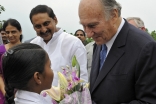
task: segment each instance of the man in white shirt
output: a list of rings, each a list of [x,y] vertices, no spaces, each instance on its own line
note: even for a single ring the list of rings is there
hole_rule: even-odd
[[[73,56],[75,55],[80,65],[80,78],[87,82],[88,82],[87,65],[87,61],[86,50],[84,46],[81,41],[77,38],[65,32],[64,33],[62,29],[56,27],[56,26],[58,22],[56,17],[52,9],[49,7],[45,5],[39,5],[37,6],[31,10],[30,17],[30,19],[36,32],[38,36],[30,42],[40,45],[40,46],[45,49],[49,56],[51,61],[51,67],[53,70],[54,74],[53,85],[56,86],[58,85],[58,77],[57,73],[58,71],[62,71],[62,67],[64,67],[67,65],[71,67],[72,59]]]
[[[87,53],[87,65],[88,75],[88,79],[90,79],[90,75],[92,63],[93,50],[95,42],[96,41],[93,41],[89,43],[85,46]]]

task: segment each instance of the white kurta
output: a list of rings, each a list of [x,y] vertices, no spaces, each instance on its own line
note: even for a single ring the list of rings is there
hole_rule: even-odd
[[[84,46],[80,40],[76,37],[69,34],[65,32],[64,33],[62,29],[58,30],[60,31],[54,33],[52,39],[46,44],[41,37],[38,36],[30,42],[33,43],[40,45],[48,54],[50,58],[51,62],[51,67],[54,73],[53,85],[56,86],[58,85],[58,77],[57,73],[58,71],[62,71],[62,68],[60,67],[65,67],[67,65],[71,67],[72,65],[71,66],[72,61],[72,57],[75,55],[80,65],[80,69],[81,75],[80,73],[80,78],[87,82],[88,82],[87,65],[87,57],[86,50]]]
[[[36,93],[22,90],[18,90],[16,93],[15,97],[14,101],[15,99],[15,104],[52,104],[52,102],[48,102],[44,99],[45,98],[40,95]]]

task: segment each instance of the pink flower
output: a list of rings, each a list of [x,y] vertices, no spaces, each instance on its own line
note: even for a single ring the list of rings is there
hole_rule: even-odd
[[[64,76],[67,76],[67,72],[66,69],[63,69],[63,72],[62,72]]]
[[[68,83],[68,88],[66,89],[71,90],[73,86],[71,82]]]
[[[51,102],[52,100],[52,104],[59,104],[54,100],[52,98]]]
[[[79,80],[81,79],[76,76],[76,71],[73,71],[72,74],[72,80],[75,82],[81,81]]]
[[[43,97],[46,97],[47,95],[46,91],[45,93],[44,91],[42,94]]]

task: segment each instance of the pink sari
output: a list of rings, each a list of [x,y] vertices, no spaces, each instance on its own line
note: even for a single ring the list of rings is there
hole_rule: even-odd
[[[0,74],[2,74],[2,66],[1,57],[6,50],[5,49],[4,45],[0,45]],[[5,99],[1,91],[0,92],[0,104],[4,104]]]

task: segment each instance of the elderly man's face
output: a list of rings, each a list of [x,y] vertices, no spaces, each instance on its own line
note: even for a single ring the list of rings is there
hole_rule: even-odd
[[[82,0],[80,3],[79,8],[79,12],[80,24],[82,24],[82,25],[84,29],[84,30],[89,38],[92,37],[96,43],[97,44],[102,45],[100,44],[104,44],[110,40],[115,34],[117,30],[114,24],[115,24],[116,18],[117,17],[109,16],[111,17],[107,20],[105,17],[104,9],[103,8],[99,1],[100,0]]]

